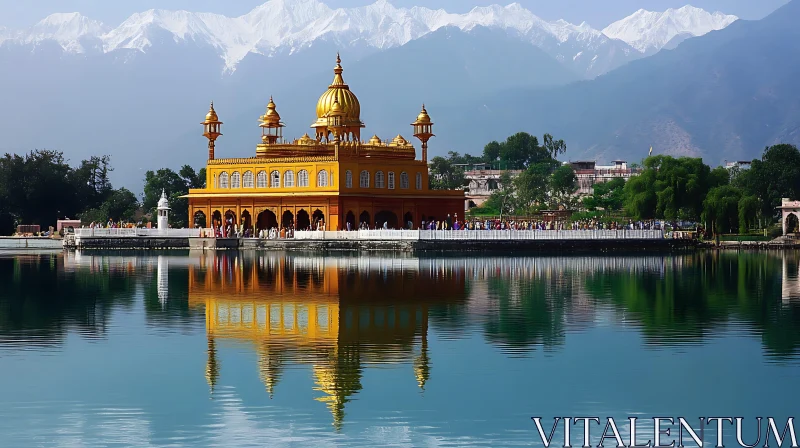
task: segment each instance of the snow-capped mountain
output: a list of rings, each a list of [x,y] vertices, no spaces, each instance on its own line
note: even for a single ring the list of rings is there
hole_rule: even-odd
[[[79,42],[88,37],[100,39],[105,53],[121,49],[129,49],[144,52],[154,44],[155,37],[167,32],[175,42],[193,42],[214,47],[225,62],[226,70],[233,71],[245,56],[252,53],[270,56],[277,52],[294,52],[308,47],[318,40],[325,39],[343,47],[362,45],[381,50],[400,46],[444,27],[455,27],[468,32],[477,27],[500,29],[541,48],[559,60],[592,77],[624,63],[631,49],[623,43],[612,40],[587,24],[575,25],[562,20],[547,22],[515,2],[505,7],[496,5],[475,8],[464,14],[455,14],[423,7],[396,8],[386,0],[378,0],[373,4],[361,7],[332,9],[318,0],[270,0],[241,17],[231,17],[215,14],[180,11],[151,10],[134,14],[114,29],[107,29],[101,24],[77,14],[54,14],[27,31],[6,35],[6,39],[24,43],[35,43],[49,39],[57,40],[66,51],[82,52],[86,49]]]
[[[320,39],[344,49],[354,46],[383,50],[403,45],[445,27],[454,27],[466,32],[482,27],[500,30],[540,48],[581,76],[591,78],[611,70],[653,48],[659,49],[677,35],[701,35],[713,29],[720,29],[737,18],[719,13],[710,14],[700,9],[689,7],[658,13],[641,10],[629,17],[613,24],[601,32],[584,23],[577,25],[561,20],[547,22],[517,3],[477,7],[464,14],[455,14],[423,7],[398,8],[384,0],[362,7],[333,9],[318,0],[270,0],[242,16],[233,18],[218,14],[183,11],[150,10],[134,14],[114,29],[76,13],[53,14],[26,31],[0,30],[0,42],[9,41],[21,44],[36,44],[45,40],[56,40],[66,52],[77,53],[100,51],[108,53],[123,49],[145,52],[166,38],[178,43],[192,43],[213,48],[223,61],[226,72],[234,72],[239,64],[249,53],[270,56],[280,52],[290,54],[308,48]]]
[[[712,31],[723,29],[738,19],[738,17],[717,12],[710,13],[702,9],[687,5],[678,9],[669,9],[663,12],[654,12],[641,9],[630,16],[613,23],[602,31],[606,36],[624,41],[634,48],[643,53],[654,52],[660,50],[676,37],[680,39],[689,36],[700,36]]]

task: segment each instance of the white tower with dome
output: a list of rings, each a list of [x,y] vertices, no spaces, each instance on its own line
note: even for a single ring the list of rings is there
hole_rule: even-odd
[[[158,215],[157,220],[157,227],[160,233],[166,234],[169,226],[168,223],[168,214],[170,210],[169,203],[166,196],[165,192],[162,188],[162,195],[157,205],[157,211]]]

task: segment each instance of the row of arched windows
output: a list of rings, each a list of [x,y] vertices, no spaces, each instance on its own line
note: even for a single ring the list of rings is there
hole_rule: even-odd
[[[246,171],[243,176],[238,172],[234,172],[229,175],[226,171],[219,174],[218,182],[215,174],[214,183],[221,189],[254,188],[254,181],[253,171]],[[304,187],[309,187],[309,174],[307,170],[300,170],[295,178],[295,171],[288,170],[283,173],[283,187]],[[332,184],[332,178],[326,170],[322,170],[317,173],[317,187],[326,187]],[[275,170],[269,173],[269,188],[281,188],[281,176],[279,171]],[[267,188],[268,184],[267,171],[260,171],[256,176],[255,188]]]
[[[374,178],[374,188],[382,189],[385,188],[392,189],[396,189],[395,176],[395,172],[384,173],[383,171],[376,171]],[[370,188],[370,172],[366,170],[362,170],[359,176],[359,188]],[[399,189],[410,189],[408,172],[401,172]],[[348,170],[345,173],[345,188],[353,188],[353,179],[352,172]],[[418,191],[422,189],[422,173],[416,173],[415,187]]]
[[[219,174],[218,183],[215,175],[214,183],[221,189],[254,188],[254,177],[252,171],[246,171],[243,176],[238,171],[229,175],[226,171]],[[288,170],[283,173],[283,187],[309,187],[309,172],[305,170],[300,170],[295,177],[295,171]],[[256,176],[255,188],[281,188],[281,174],[275,169],[269,173],[269,185],[266,171],[260,171]],[[390,172],[376,171],[374,178],[374,188],[382,189],[387,188],[391,190],[396,188],[395,173]],[[327,187],[333,184],[333,176],[325,170],[320,170],[317,174],[316,187]],[[359,177],[359,188],[370,188],[370,171],[362,170]],[[410,189],[408,172],[400,172],[399,189]],[[353,188],[353,174],[348,169],[345,173],[345,188]],[[422,173],[416,173],[415,186],[416,190],[422,190]]]

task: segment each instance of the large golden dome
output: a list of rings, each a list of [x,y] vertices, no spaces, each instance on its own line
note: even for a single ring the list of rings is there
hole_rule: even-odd
[[[361,124],[360,115],[360,104],[358,99],[345,83],[342,76],[343,69],[341,65],[341,59],[337,53],[337,64],[334,70],[335,75],[332,83],[329,87],[327,91],[322,94],[318,101],[316,111],[318,119],[325,118],[334,107],[334,103],[338,102],[344,117],[344,125],[357,125]]]

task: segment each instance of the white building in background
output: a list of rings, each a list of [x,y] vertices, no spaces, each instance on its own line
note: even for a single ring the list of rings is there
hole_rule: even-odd
[[[579,188],[575,195],[580,196],[584,196],[593,194],[593,185],[607,182],[615,178],[624,178],[626,181],[633,176],[638,174],[641,170],[629,167],[626,161],[617,160],[608,165],[597,165],[596,161],[587,161],[565,162],[575,170]]]
[[[157,205],[157,225],[159,232],[166,234],[169,227],[168,222],[168,215],[170,210],[169,203],[166,196],[165,192],[162,188],[162,195]]]
[[[468,210],[475,207],[480,206],[487,200],[494,191],[503,188],[500,179],[504,172],[508,172],[512,179],[520,174],[522,170],[493,170],[491,167],[484,165],[470,167],[473,169],[465,171],[465,177],[468,183],[465,193],[465,209]]]
[[[731,162],[725,161],[725,168],[729,170],[735,168],[737,168],[741,170],[748,169],[752,166],[752,161],[735,161]]]

